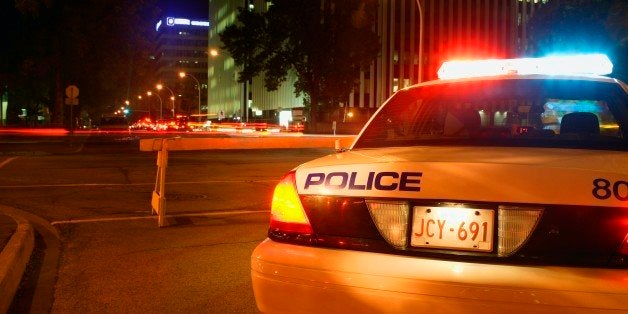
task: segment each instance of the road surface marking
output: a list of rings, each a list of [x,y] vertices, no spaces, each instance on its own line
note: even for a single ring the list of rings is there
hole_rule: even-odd
[[[138,216],[122,217],[102,218],[84,219],[80,219],[57,221],[53,221],[50,225],[72,224],[89,223],[121,221],[144,220],[151,219],[155,219],[159,218],[155,215],[151,215],[149,216]],[[269,210],[260,210],[256,211],[246,210],[233,210],[229,211],[215,211],[204,213],[192,213],[186,214],[166,215],[166,218],[189,217],[208,217],[213,216],[236,215],[244,214],[265,213],[269,213]]]
[[[156,184],[154,183],[87,183],[65,184],[52,184],[30,185],[14,185],[0,186],[0,188],[22,188],[65,187],[83,187],[116,186],[153,186]],[[276,179],[269,179],[265,180],[216,180],[194,181],[166,182],[166,185],[185,185],[196,184],[219,183],[252,183],[275,182],[279,181]],[[4,164],[0,164],[0,167]]]
[[[4,167],[6,165],[12,161],[18,158],[19,157],[11,157],[1,162],[0,163],[0,168]]]

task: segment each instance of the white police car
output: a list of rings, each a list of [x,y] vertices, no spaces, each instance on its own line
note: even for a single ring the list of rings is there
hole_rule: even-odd
[[[286,174],[274,191],[268,238],[254,250],[251,259],[253,289],[258,307],[262,312],[364,313],[369,312],[521,312],[578,313],[628,311],[628,87],[623,83],[607,77],[587,75],[579,66],[590,66],[600,74],[608,74],[612,65],[605,56],[589,55],[575,57],[497,60],[445,63],[439,73],[442,79],[402,89],[385,102],[360,133],[350,149],[303,164]],[[465,78],[468,68],[482,76]]]

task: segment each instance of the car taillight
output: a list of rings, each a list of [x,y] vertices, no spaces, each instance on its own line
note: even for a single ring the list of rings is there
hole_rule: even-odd
[[[524,244],[536,226],[543,211],[541,208],[512,206],[499,206],[498,221],[498,256],[509,256]]]
[[[409,205],[407,202],[395,201],[381,201],[365,200],[372,218],[381,234],[387,242],[396,248],[403,249],[406,247],[407,239],[407,233],[409,209]]]
[[[304,210],[296,189],[296,180],[294,170],[285,175],[275,188],[272,201],[271,209],[270,230],[288,233],[312,234],[312,228]]]

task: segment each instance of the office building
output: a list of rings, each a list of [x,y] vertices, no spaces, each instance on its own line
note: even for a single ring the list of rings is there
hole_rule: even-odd
[[[247,1],[219,0],[209,0],[209,12],[211,24],[209,35],[209,49],[219,50],[216,56],[209,56],[209,93],[208,97],[209,113],[229,119],[241,119],[245,121],[265,121],[277,123],[280,115],[286,116],[287,111],[292,116],[292,108],[303,108],[303,98],[294,96],[293,85],[296,79],[293,75],[277,90],[269,92],[265,90],[262,76],[258,77],[247,83],[237,83],[237,76],[238,70],[226,51],[220,51],[219,48],[223,45],[218,35],[228,26],[236,22],[238,8],[244,7],[250,10],[265,11],[273,2],[263,0]],[[302,115],[303,110],[299,109],[294,112],[296,116]]]
[[[155,24],[156,40],[157,46],[154,58],[157,64],[157,76],[160,82],[177,94],[175,103],[177,112],[189,114],[198,114],[199,108],[205,113],[207,104],[208,74],[208,32],[210,24],[208,21],[179,16],[165,16]],[[163,93],[163,102],[169,104],[170,94],[166,89]],[[186,77],[179,77],[180,72],[186,73]],[[200,83],[200,98],[198,88]]]
[[[376,26],[381,45],[379,57],[374,61],[369,70],[362,73],[348,104],[339,104],[337,118],[350,111],[355,111],[355,117],[362,122],[386,99],[398,89],[423,81],[435,79],[438,68],[443,61],[451,59],[474,58],[509,58],[526,55],[528,21],[547,0],[420,0],[420,8],[417,0],[378,0],[378,10]],[[236,80],[237,70],[229,57],[223,53],[215,59],[210,58],[209,63],[210,90],[209,111],[213,112],[222,110],[231,114],[246,116],[245,107],[263,117],[272,117],[272,112],[291,111],[301,115],[302,100],[295,97],[292,89],[293,77],[284,83],[277,92],[265,92],[262,78],[257,78],[247,84],[238,84]],[[209,32],[209,46],[218,47],[222,46],[218,34],[228,25],[235,22],[238,6],[262,12],[271,6],[272,2],[263,0],[245,1],[210,0],[210,20],[215,21]]]

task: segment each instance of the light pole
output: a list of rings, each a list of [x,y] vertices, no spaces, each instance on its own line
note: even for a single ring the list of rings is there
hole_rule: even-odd
[[[170,98],[172,102],[172,117],[175,118],[175,98],[174,94],[172,90],[166,86],[162,84],[157,84],[156,87],[159,90],[163,89],[161,88],[165,88],[171,93],[171,97]]]
[[[423,61],[423,32],[424,20],[422,8],[420,0],[416,0],[417,6],[418,6],[420,23],[419,26],[420,26],[419,35],[419,53],[418,51],[419,56],[419,60],[418,69],[419,73],[418,78],[418,83],[422,83]]]
[[[159,118],[160,120],[163,119],[163,108],[162,100],[159,94],[157,93],[154,94],[158,97],[160,105],[160,113]],[[152,91],[147,91],[147,96],[152,96]]]
[[[147,109],[146,112],[148,112],[149,117],[153,118],[152,117],[151,107],[149,103],[147,107],[147,103],[143,101],[143,96],[141,95],[137,95],[138,103],[139,104],[141,100],[141,107]]]
[[[181,78],[185,78],[183,77],[188,76],[192,78],[196,81],[198,89],[198,120],[200,123],[201,119],[201,100],[200,91],[201,87],[200,83],[196,77],[191,74],[184,72],[179,72],[180,79]]]
[[[125,105],[123,110],[125,117],[126,118],[130,111],[130,102],[129,100],[125,100]]]

